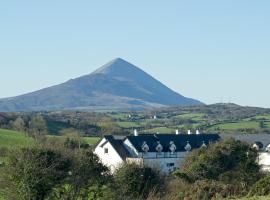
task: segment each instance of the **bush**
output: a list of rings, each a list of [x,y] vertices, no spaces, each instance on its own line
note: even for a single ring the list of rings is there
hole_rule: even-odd
[[[68,175],[71,163],[69,159],[63,157],[61,153],[53,150],[36,147],[30,148],[25,148],[11,152],[8,158],[7,164],[4,171],[6,175],[5,178],[6,185],[5,190],[7,193],[7,195],[12,195],[12,197],[8,197],[8,199],[19,199],[23,200],[36,199],[42,200],[46,198],[56,185],[60,184]]]
[[[85,199],[94,200],[99,199],[103,196],[104,188],[110,180],[111,176],[109,175],[109,171],[107,167],[102,164],[97,156],[90,150],[74,150],[69,153],[72,163],[69,175],[65,182],[57,187],[51,195],[49,199]]]
[[[262,196],[269,195],[270,193],[270,176],[266,176],[268,177],[263,178],[254,184],[251,189],[249,193],[249,196]]]
[[[67,137],[64,143],[64,144],[66,148],[69,148],[75,150],[73,149],[79,148],[86,149],[90,147],[90,145],[88,144],[80,138],[71,138]]]
[[[242,196],[247,194],[251,186],[261,177],[260,168],[256,162],[257,152],[251,148],[249,144],[231,139],[230,140],[222,141],[211,145],[206,149],[194,150],[187,158],[184,163],[182,168],[174,174],[187,183],[191,184],[190,191],[200,191],[200,188],[204,187],[209,188],[210,193],[214,191],[223,196],[224,191],[228,191],[227,188],[231,188],[229,192],[224,192],[229,196],[231,195]]]
[[[161,189],[161,186],[163,182],[162,179],[161,175],[155,170],[151,168],[145,166],[134,164],[125,164],[116,171],[115,178],[116,185],[118,189],[115,191],[117,191],[117,195],[121,194],[123,199],[146,199],[151,192],[151,196],[152,195]]]
[[[8,148],[6,147],[0,147],[0,157],[5,157],[8,151]]]

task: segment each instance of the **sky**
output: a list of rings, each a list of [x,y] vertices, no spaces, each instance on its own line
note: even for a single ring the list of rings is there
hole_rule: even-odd
[[[134,1],[120,0],[75,0],[48,0],[44,1],[28,0],[9,0],[0,2],[0,98],[19,95],[57,84],[82,75],[88,74],[104,64],[115,58],[120,57],[139,67],[182,95],[198,99],[208,104],[230,102],[246,106],[270,107],[270,40],[270,0],[228,0],[224,1],[210,0],[201,1],[197,0],[138,0]]]

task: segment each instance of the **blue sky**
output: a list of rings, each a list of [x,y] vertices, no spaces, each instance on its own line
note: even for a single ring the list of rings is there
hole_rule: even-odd
[[[149,73],[174,90],[186,96],[196,98],[206,103],[227,102],[232,102],[244,105],[270,107],[270,94],[268,88],[270,84],[270,1],[266,0],[239,0],[213,1],[177,0],[162,1],[156,0],[144,0],[128,1],[124,0],[104,1],[78,0],[74,1],[62,0],[31,1],[27,0],[9,0],[0,3],[0,68],[1,72],[0,91],[0,98],[22,94],[59,83],[78,76],[90,73],[100,66],[114,58],[120,57],[134,64]]]

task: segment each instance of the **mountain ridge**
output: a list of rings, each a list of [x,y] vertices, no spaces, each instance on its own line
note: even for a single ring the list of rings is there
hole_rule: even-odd
[[[0,99],[0,111],[25,111],[48,110],[76,109],[95,110],[110,109],[115,110],[132,109],[144,109],[150,107],[157,107],[175,105],[195,105],[202,104],[200,101],[182,96],[169,88],[136,66],[120,58],[117,58],[102,66],[90,74],[71,79],[63,83],[25,94],[19,96]]]

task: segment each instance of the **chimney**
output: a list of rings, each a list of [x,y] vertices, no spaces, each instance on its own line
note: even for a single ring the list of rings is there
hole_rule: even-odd
[[[176,135],[179,135],[179,130],[177,130],[175,131]]]
[[[199,135],[200,134],[199,130],[196,130],[196,135]]]
[[[138,136],[138,132],[137,129],[134,129],[134,136]]]
[[[188,135],[191,135],[192,134],[191,130],[188,130]]]

